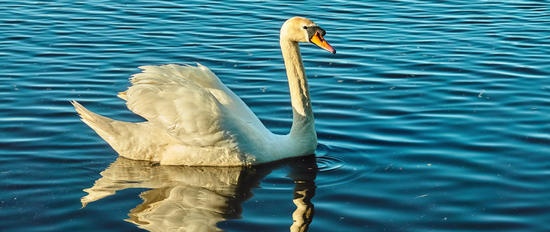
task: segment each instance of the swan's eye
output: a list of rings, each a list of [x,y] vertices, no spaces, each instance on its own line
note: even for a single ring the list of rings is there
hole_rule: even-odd
[[[310,39],[317,33],[318,33],[322,36],[324,36],[326,33],[323,29],[318,26],[314,25],[315,26],[306,26],[302,27],[307,31],[307,33]]]

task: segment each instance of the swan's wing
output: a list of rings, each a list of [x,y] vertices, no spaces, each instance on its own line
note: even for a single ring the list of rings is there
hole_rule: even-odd
[[[246,105],[232,92],[226,87],[221,82],[212,72],[205,67],[200,65],[196,67],[190,66],[168,65],[160,66],[146,66],[140,67],[143,71],[131,77],[132,86],[126,91],[119,94],[120,97],[126,100],[129,109],[153,123],[157,123],[165,127],[169,132],[180,140],[184,139],[196,145],[211,145],[225,136],[224,119],[233,118],[228,121],[237,119],[259,123],[259,121]]]

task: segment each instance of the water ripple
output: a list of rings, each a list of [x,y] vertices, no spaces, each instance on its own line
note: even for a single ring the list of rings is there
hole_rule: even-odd
[[[68,101],[76,99],[107,116],[130,121],[143,120],[128,111],[116,93],[127,88],[130,75],[137,72],[139,65],[198,62],[209,67],[252,108],[269,128],[278,133],[288,133],[293,118],[278,43],[278,29],[285,18],[300,14],[315,19],[327,32],[326,38],[339,52],[335,55],[323,52],[309,44],[301,47],[308,76],[318,135],[316,190],[312,202],[316,209],[310,231],[344,230],[349,231],[446,231],[450,230],[549,231],[547,210],[550,206],[549,174],[550,129],[547,125],[550,111],[549,16],[548,4],[542,1],[345,1],[265,2],[231,1],[98,1],[78,2],[62,0],[51,2],[10,1],[0,3],[0,53],[5,59],[0,59],[0,131],[0,173],[2,193],[0,204],[3,229],[31,231],[45,228],[58,231],[136,230],[124,220],[128,213],[121,208],[134,208],[139,190],[127,191],[85,209],[80,209],[81,189],[90,185],[104,168],[116,158],[116,153],[79,120]],[[263,179],[243,208],[242,218],[227,221],[227,226],[236,230],[288,230],[293,186],[287,169],[280,167]]]
[[[317,156],[317,161],[318,167],[320,172],[330,172],[335,171],[343,167],[344,165],[343,161],[337,158],[328,156],[319,156],[318,158]]]
[[[330,147],[324,144],[320,144],[316,153],[318,170],[319,170],[318,177],[316,184],[319,187],[344,186],[355,181],[367,172],[370,167],[364,168],[369,165],[364,159],[360,163],[353,164],[349,162],[354,162],[352,159],[348,160],[337,156],[335,153],[340,152],[344,152],[345,149],[341,149],[334,147]]]

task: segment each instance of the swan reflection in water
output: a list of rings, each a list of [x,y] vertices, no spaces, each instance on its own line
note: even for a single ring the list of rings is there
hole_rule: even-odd
[[[120,157],[101,173],[101,177],[97,180],[91,188],[84,189],[88,194],[81,199],[83,207],[90,203],[114,194],[118,191],[131,188],[149,188],[139,195],[144,201],[129,212],[129,217],[126,221],[133,223],[139,227],[151,231],[223,231],[216,226],[221,221],[240,218],[243,202],[252,197],[252,189],[258,186],[261,180],[276,168],[289,167],[289,176],[295,183],[293,202],[297,207],[292,214],[293,223],[290,227],[290,231],[307,231],[312,220],[313,214],[313,205],[310,200],[314,195],[316,186],[314,182],[317,171],[315,157],[313,156],[299,157],[263,165],[248,167],[200,167],[178,166],[163,166],[145,161],[136,161]]]

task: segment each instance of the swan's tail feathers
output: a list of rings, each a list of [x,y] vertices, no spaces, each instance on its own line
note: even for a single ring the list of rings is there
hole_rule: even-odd
[[[126,125],[130,123],[115,120],[102,116],[91,111],[87,109],[79,103],[75,101],[71,101],[76,111],[80,116],[82,121],[90,127],[102,138],[117,151],[120,147],[118,143],[117,144],[118,139],[121,135],[121,130],[126,130],[128,129]]]

